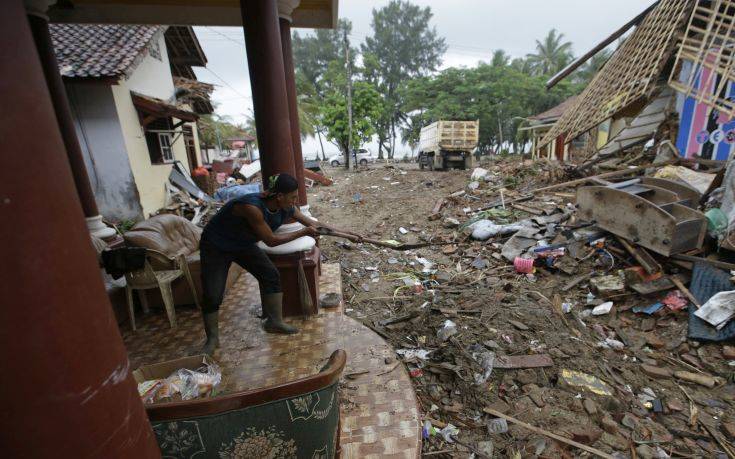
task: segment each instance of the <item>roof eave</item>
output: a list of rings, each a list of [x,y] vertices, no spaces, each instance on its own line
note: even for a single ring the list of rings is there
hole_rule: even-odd
[[[74,0],[67,0],[62,4],[52,5],[49,9],[50,22],[67,23],[128,24],[162,24],[190,26],[242,26],[240,3],[236,0],[218,2],[214,5],[204,0],[182,0],[167,2],[167,4],[155,3],[148,4],[143,0],[132,1],[116,0],[84,0],[84,3],[74,4]],[[292,28],[335,28],[338,20],[338,0],[302,0],[300,5],[294,10]]]

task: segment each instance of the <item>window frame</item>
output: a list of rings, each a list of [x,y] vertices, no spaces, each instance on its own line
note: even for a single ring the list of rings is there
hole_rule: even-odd
[[[158,144],[163,164],[169,164],[174,162],[175,158],[173,150],[173,139],[171,133],[165,132],[157,132]],[[166,139],[167,145],[164,146],[162,139]],[[169,151],[167,156],[166,151]]]

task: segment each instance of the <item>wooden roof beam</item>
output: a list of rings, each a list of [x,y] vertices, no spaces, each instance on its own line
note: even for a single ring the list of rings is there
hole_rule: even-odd
[[[614,32],[586,53],[578,58],[549,79],[546,83],[546,88],[550,89],[577,69],[599,52],[608,46],[614,41],[620,37],[630,29],[639,24],[654,7],[661,1],[657,0],[637,16]]]

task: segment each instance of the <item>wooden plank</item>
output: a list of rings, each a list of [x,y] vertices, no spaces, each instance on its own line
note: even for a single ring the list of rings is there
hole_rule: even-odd
[[[684,261],[695,262],[701,262],[710,264],[713,266],[731,271],[735,269],[735,264],[699,257],[681,254],[674,254],[671,258]]]
[[[656,165],[650,164],[633,168],[628,168],[616,171],[614,171],[574,180],[536,189],[531,192],[534,194],[541,192],[580,185],[585,183],[593,179],[602,179],[622,176],[631,173],[639,172],[652,167],[657,169],[668,165],[677,163],[679,159],[673,159]]]
[[[659,272],[663,269],[660,264],[642,247],[634,247],[629,241],[624,238],[617,236],[617,238],[620,243],[636,260],[644,268],[648,274],[654,274]]]
[[[548,437],[591,453],[599,457],[606,459],[614,459],[612,456],[600,450],[583,444],[531,425],[495,410],[487,407],[482,410],[487,414],[489,414],[504,419],[507,421],[525,428],[534,432]]]
[[[695,305],[698,310],[701,306],[698,301],[683,283],[676,277],[672,275],[671,280],[678,289],[683,292],[691,302]]]
[[[441,215],[440,213],[442,208],[443,208],[447,201],[446,198],[442,198],[437,201],[436,202],[433,208],[431,213],[428,218],[430,221],[437,220]]]
[[[503,356],[497,356],[494,363],[494,368],[508,369],[527,368],[532,368],[549,367],[554,365],[552,358],[547,354],[535,354],[531,355]]]

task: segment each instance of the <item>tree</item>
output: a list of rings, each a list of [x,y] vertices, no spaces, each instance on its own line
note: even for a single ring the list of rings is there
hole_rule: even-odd
[[[606,48],[597,53],[584,64],[574,75],[575,81],[579,82],[585,85],[588,84],[609,59],[612,55],[613,51]]]
[[[406,113],[401,111],[402,102],[398,95],[400,86],[406,81],[417,77],[429,75],[436,70],[447,47],[443,38],[438,37],[436,29],[428,24],[433,16],[430,7],[421,8],[405,0],[392,0],[385,7],[372,10],[372,36],[367,37],[362,47],[366,81],[372,85],[383,100],[381,115],[375,119],[374,128],[378,138],[380,158],[386,145],[389,158],[393,157],[395,150],[396,129],[406,118]]]
[[[527,59],[536,75],[553,75],[570,63],[573,59],[572,48],[572,43],[568,41],[564,42],[564,34],[558,33],[555,29],[551,29],[543,40],[543,42],[536,40],[536,53],[528,54]]]
[[[511,58],[504,50],[500,49],[494,51],[490,65],[496,67],[502,67],[506,66],[510,64]]]
[[[376,90],[369,84],[363,81],[355,81],[352,88],[352,106],[353,118],[351,140],[349,136],[349,131],[347,107],[347,98],[344,92],[336,90],[330,92],[326,95],[325,104],[321,106],[320,115],[322,123],[326,128],[326,136],[328,140],[338,147],[343,154],[347,155],[349,146],[355,148],[370,140],[374,132],[372,124],[372,119],[380,114],[380,97]],[[346,83],[346,79],[341,80]]]
[[[246,125],[239,125],[233,122],[231,117],[213,113],[201,116],[197,124],[199,132],[199,136],[200,142],[207,146],[216,146],[221,150],[227,146],[223,142],[229,138],[239,137],[249,133]],[[254,137],[255,135],[254,125],[251,132]]]
[[[327,127],[321,124],[320,108],[325,102],[325,94],[331,90],[329,81],[324,80],[330,64],[334,61],[343,61],[343,36],[350,33],[352,28],[351,21],[341,18],[336,29],[317,29],[313,35],[301,35],[295,31],[293,36],[292,45],[294,58],[299,110],[299,120],[302,137],[313,136],[319,139],[323,161],[326,159],[322,138],[326,133]],[[357,53],[351,52],[353,56]]]
[[[410,114],[411,122],[404,131],[404,138],[409,142],[419,136],[413,120],[419,116],[423,125],[442,119],[463,120],[479,120],[480,127],[478,148],[480,152],[500,151],[512,145],[515,152],[524,147],[524,138],[517,135],[519,124],[523,119],[552,107],[580,90],[580,86],[564,80],[548,92],[545,88],[545,77],[528,75],[511,65],[505,67],[483,64],[475,68],[449,68],[436,75],[412,80],[404,85],[401,95],[404,102],[401,110]]]

